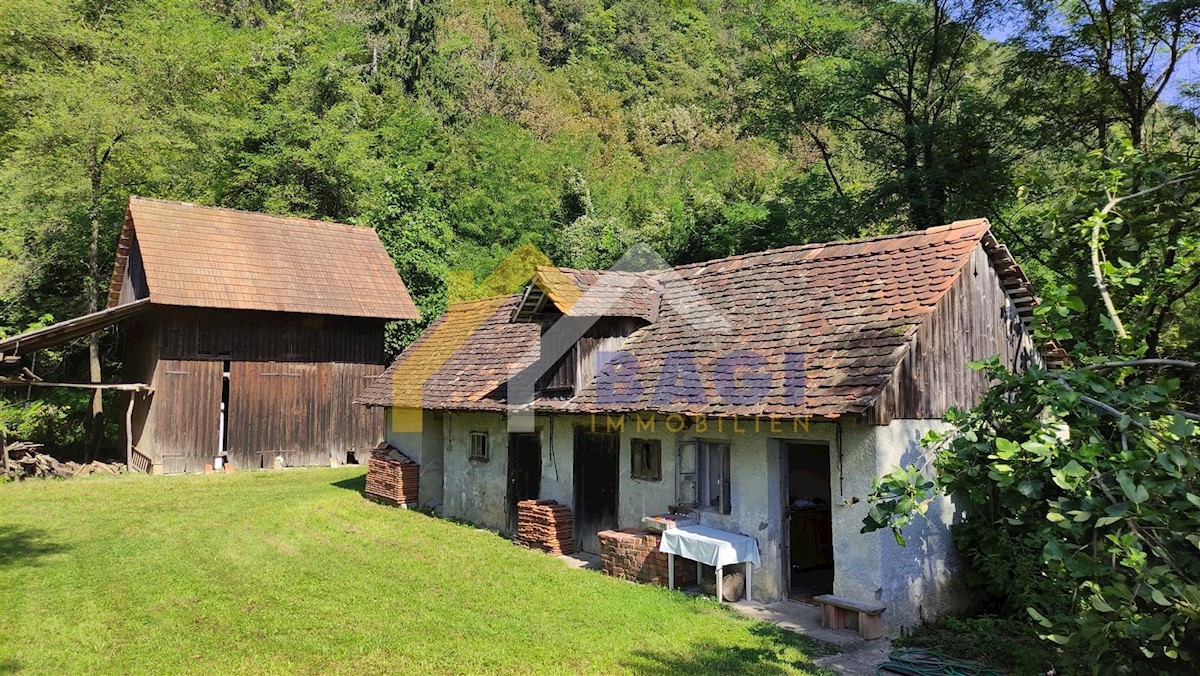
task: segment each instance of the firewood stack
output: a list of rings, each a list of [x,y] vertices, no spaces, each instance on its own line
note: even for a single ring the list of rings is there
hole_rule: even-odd
[[[558,504],[555,500],[526,500],[518,502],[518,524],[515,542],[525,547],[538,549],[553,554],[570,554],[575,552],[572,512],[568,506]]]
[[[80,463],[72,461],[61,462],[52,456],[41,452],[42,445],[28,442],[14,442],[5,447],[4,452],[8,455],[7,471],[0,465],[0,474],[12,481],[33,478],[73,478],[96,474],[108,474],[115,475],[127,471],[123,464],[95,461],[88,463]]]
[[[373,452],[368,464],[368,471],[366,485],[366,493],[371,498],[391,504],[413,506],[418,502],[419,474],[419,465],[393,447],[387,446]]]

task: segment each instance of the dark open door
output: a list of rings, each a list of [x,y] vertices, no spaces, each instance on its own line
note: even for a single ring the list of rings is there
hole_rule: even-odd
[[[583,551],[599,555],[598,532],[617,527],[619,451],[619,434],[594,432],[577,426],[574,436],[574,519],[577,547]]]
[[[832,483],[830,471],[830,450],[827,444],[796,442],[785,442],[783,466],[786,470],[788,503],[784,518],[787,557],[785,561],[788,578],[789,597],[795,600],[810,601],[813,596],[833,593],[834,566],[831,511]]]
[[[509,434],[508,459],[508,479],[507,514],[508,532],[515,534],[517,529],[517,503],[522,500],[539,498],[541,474],[541,457],[539,436],[534,433]]]
[[[792,575],[791,532],[792,528],[790,466],[790,445],[781,442],[779,446],[780,464],[780,484],[781,502],[779,506],[781,513],[780,549],[781,553],[782,587],[786,595],[790,595],[790,591],[792,587]]]

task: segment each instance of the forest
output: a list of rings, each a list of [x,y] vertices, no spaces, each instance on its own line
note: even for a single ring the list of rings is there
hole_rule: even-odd
[[[996,385],[971,412],[951,411],[945,433],[930,434],[922,462],[876,479],[863,532],[891,528],[899,545],[939,490],[954,495],[964,517],[953,533],[981,616],[949,627],[949,641],[972,640],[968,657],[989,646],[996,663],[1032,655],[1021,674],[1072,663],[1091,673],[1177,673],[1200,656],[1200,432],[1200,51],[1200,3],[1187,0],[3,0],[0,17],[0,337],[92,312],[103,305],[127,198],[132,194],[356,224],[376,229],[422,313],[388,328],[388,351],[395,355],[453,301],[511,292],[520,281],[493,272],[514,249],[570,267],[605,268],[638,243],[676,264],[789,245],[923,229],[966,218],[986,217],[1038,289],[1036,337],[1064,346],[1074,362],[1066,370],[1009,373],[996,361],[977,364]],[[98,430],[88,393],[20,387],[0,391],[0,430],[7,436],[101,456],[119,437],[114,420]],[[50,380],[80,382],[120,372],[120,335],[110,333],[37,354],[36,372]]]
[[[102,306],[126,199],[133,194],[353,223],[377,229],[421,308],[422,320],[390,330],[389,349],[396,353],[451,301],[497,291],[476,286],[513,248],[530,243],[560,265],[604,268],[635,243],[645,243],[672,264],[795,244],[930,227],[962,218],[987,217],[1044,294],[1078,297],[1081,310],[1055,337],[1085,344],[1106,315],[1092,278],[1086,221],[1109,198],[1178,177],[1169,187],[1128,203],[1104,230],[1106,273],[1131,332],[1156,356],[1194,355],[1200,347],[1200,244],[1196,102],[1200,9],[1184,1],[806,0],[645,2],[626,0],[6,0],[0,10],[0,333],[9,335]],[[0,414],[31,438],[87,415],[84,394],[46,394],[38,400],[22,403]],[[90,351],[84,342],[40,356],[39,373],[59,379],[88,377]],[[116,339],[107,335],[93,355],[106,374],[120,361]]]

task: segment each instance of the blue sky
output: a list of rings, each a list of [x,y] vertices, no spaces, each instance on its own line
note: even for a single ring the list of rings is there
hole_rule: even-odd
[[[1200,51],[1192,51],[1180,60],[1172,76],[1170,85],[1163,98],[1168,102],[1194,109],[1200,108],[1200,101],[1193,97],[1184,97],[1181,92],[1181,88],[1200,79]],[[993,26],[983,32],[986,38],[1003,42],[1018,35],[1024,29],[1021,21],[1014,15],[1012,20]]]

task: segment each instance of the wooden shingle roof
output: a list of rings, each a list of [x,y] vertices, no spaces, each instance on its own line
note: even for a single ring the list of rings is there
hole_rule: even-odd
[[[138,197],[130,198],[107,305],[114,306],[121,300],[122,285],[131,256],[139,256],[152,304],[250,310],[261,310],[388,319],[415,319],[420,315],[376,233],[370,228]]]
[[[538,409],[587,412],[651,411],[697,415],[765,415],[832,418],[865,412],[883,391],[919,327],[962,272],[973,250],[983,244],[997,268],[1008,267],[1011,259],[997,248],[986,220],[963,221],[923,231],[848,242],[805,245],[714,260],[650,273],[662,294],[655,320],[632,333],[622,348],[637,357],[642,396],[616,404],[597,394],[596,380],[570,400],[538,400]],[[519,369],[529,365],[539,346],[539,324],[519,321],[514,312],[528,297],[519,295],[501,300],[471,320],[475,327],[467,337],[454,330],[454,344],[443,344],[438,357],[446,357],[435,370],[422,372],[420,384],[407,380],[410,361],[436,350],[447,323],[462,326],[467,309],[455,307],[397,359],[394,365],[359,397],[360,404],[440,409],[504,409],[504,381]],[[805,397],[798,402],[782,382],[775,382],[766,397],[744,406],[729,402],[716,391],[714,375],[716,360],[749,353],[778,368],[794,353],[804,354]],[[654,392],[669,355],[687,352],[700,374],[698,380],[673,382],[666,389],[671,402],[656,400]],[[1010,271],[1004,282],[1010,293],[1033,293],[1020,286]],[[582,296],[572,299],[572,307],[585,303]]]

